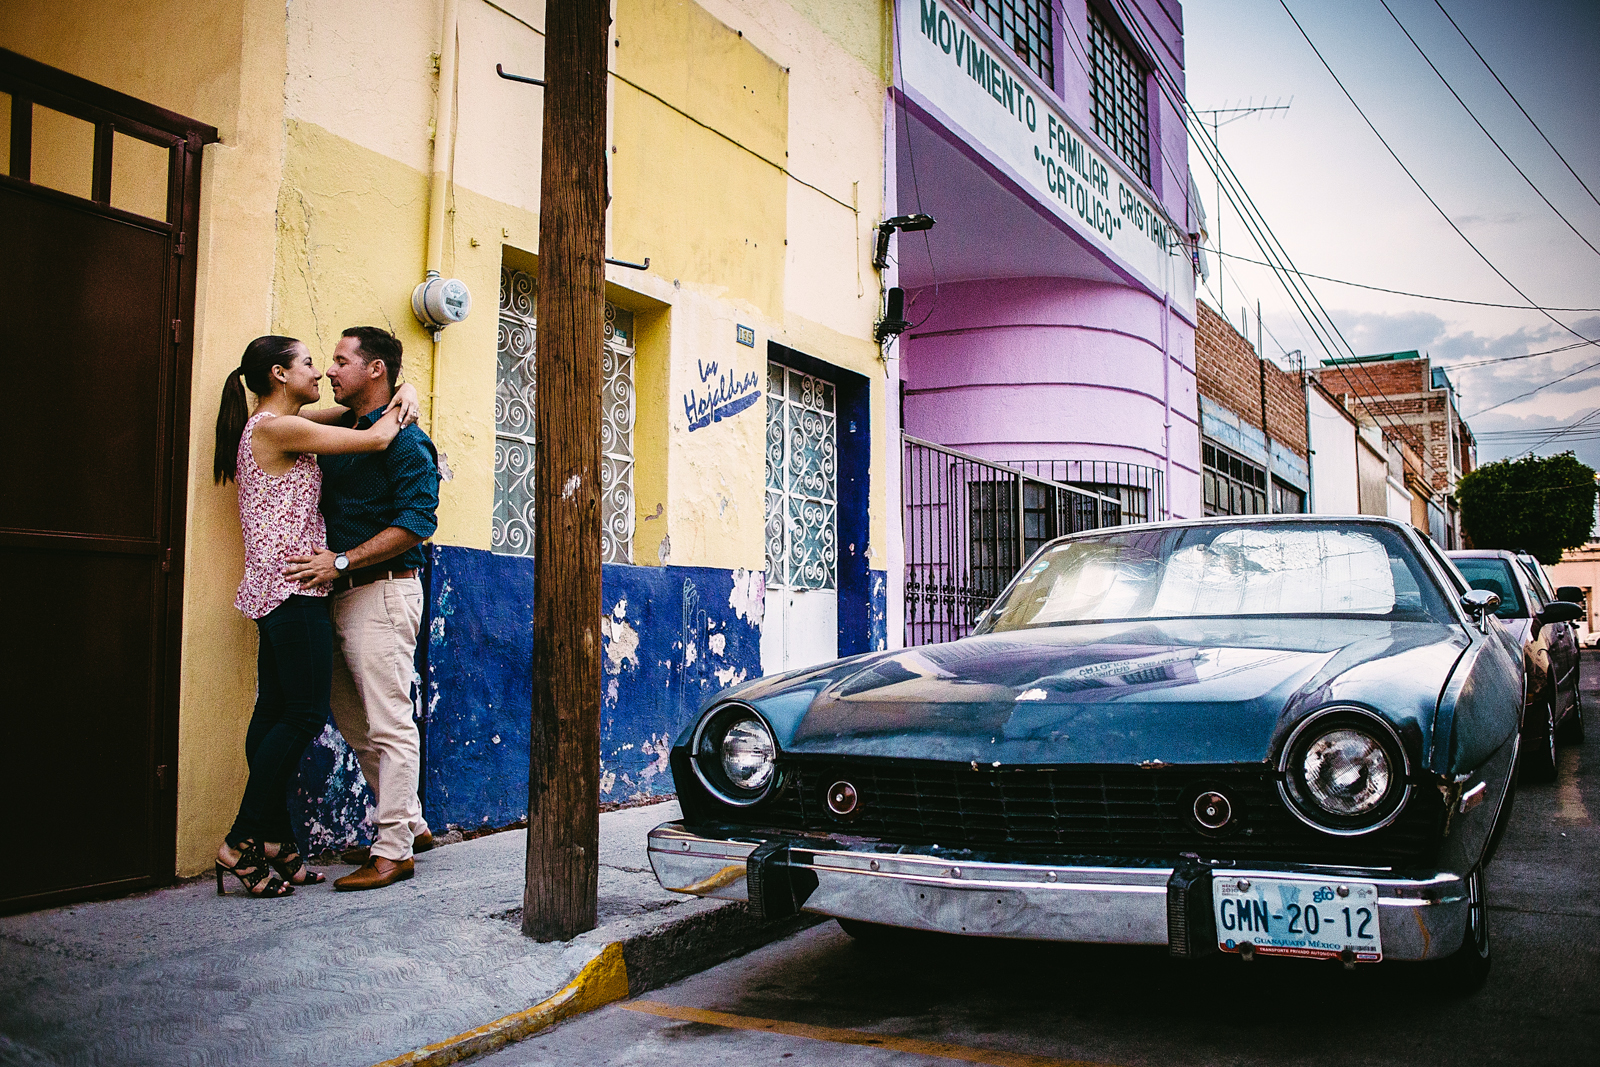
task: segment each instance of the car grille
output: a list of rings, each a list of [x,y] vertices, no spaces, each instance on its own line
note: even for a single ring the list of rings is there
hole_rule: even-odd
[[[988,850],[1073,854],[1171,856],[1190,851],[1217,858],[1253,858],[1312,863],[1384,866],[1429,860],[1437,847],[1442,806],[1434,792],[1416,789],[1401,816],[1387,828],[1353,838],[1336,837],[1308,827],[1288,811],[1278,794],[1274,773],[1263,767],[1118,767],[1044,766],[991,768],[946,762],[790,756],[782,767],[783,781],[773,797],[733,817],[764,828],[851,834],[902,844]],[[1230,832],[1215,836],[1202,833],[1192,820],[1193,797],[1206,788],[1226,794],[1236,813]],[[836,818],[826,807],[825,790],[843,779],[856,788],[860,803],[851,819]]]

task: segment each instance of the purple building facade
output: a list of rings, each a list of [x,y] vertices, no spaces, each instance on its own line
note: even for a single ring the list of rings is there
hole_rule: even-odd
[[[900,539],[891,548],[889,618],[903,617],[908,644],[955,636],[1037,544],[1078,525],[1068,512],[1097,513],[1099,522],[1192,517],[1202,514],[1194,350],[1195,311],[1194,241],[1205,225],[1190,179],[1182,106],[1185,80],[1181,7],[1170,0],[969,0],[898,0],[894,84],[888,100],[887,182],[892,216],[932,216],[932,229],[899,228],[885,272],[886,284],[904,289],[906,329],[888,350],[889,373],[901,389]],[[1062,486],[1091,488],[1094,500],[1070,497]],[[950,621],[954,627],[917,628],[930,617]]]

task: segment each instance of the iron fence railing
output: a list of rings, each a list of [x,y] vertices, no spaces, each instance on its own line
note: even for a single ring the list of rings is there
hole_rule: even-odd
[[[905,554],[905,644],[909,646],[954,640],[964,635],[1026,561],[1044,543],[1062,534],[1124,523],[1124,502],[1119,496],[1097,493],[905,435],[902,444],[902,496]]]
[[[1005,465],[1016,468],[1032,476],[1116,498],[1122,503],[1123,524],[1148,522],[1165,516],[1165,488],[1162,471],[1157,468],[1135,464],[1109,461],[1063,460],[1008,460]]]

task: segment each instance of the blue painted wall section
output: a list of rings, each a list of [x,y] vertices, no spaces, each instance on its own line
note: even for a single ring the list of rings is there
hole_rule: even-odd
[[[526,815],[530,716],[534,559],[446,546],[432,547],[429,572],[429,628],[426,638],[429,675],[426,681],[423,780],[424,813],[431,825],[503,825]]]
[[[433,546],[430,557],[428,629],[417,660],[427,670],[421,712],[424,747],[422,792],[426,817],[434,827],[504,825],[526,816],[533,599],[533,560],[450,546]],[[762,573],[704,568],[605,566],[602,575],[602,646],[603,652],[601,800],[620,800],[672,791],[666,760],[672,740],[706,699],[719,690],[760,674],[759,644],[764,592]],[[331,725],[308,751],[293,798],[305,845],[314,851],[369,839],[371,796],[342,740]]]

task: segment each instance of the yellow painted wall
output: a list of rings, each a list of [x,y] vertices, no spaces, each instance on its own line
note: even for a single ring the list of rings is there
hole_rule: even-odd
[[[255,628],[231,606],[243,564],[234,490],[211,485],[211,442],[222,381],[250,339],[271,329],[275,211],[281,174],[285,45],[283,4],[259,0],[216,0],[206,3],[154,0],[133,5],[107,0],[86,0],[66,5],[43,0],[10,0],[0,21],[0,46],[218,128],[220,142],[207,147],[203,156],[200,228],[191,241],[198,270],[190,428],[182,672],[179,685],[178,872],[202,870],[236,812],[244,779],[243,738],[254,694]]]
[[[461,0],[454,152],[443,270],[466,281],[475,298],[471,317],[445,331],[437,350],[409,312],[409,295],[424,269],[441,0],[396,5],[372,0],[152,0],[145,2],[10,0],[0,27],[1,46],[212,125],[222,138],[204,154],[201,228],[192,241],[198,265],[180,716],[178,872],[202,870],[232,819],[244,781],[242,742],[254,690],[254,629],[231,605],[242,566],[234,489],[210,484],[210,441],[222,382],[250,338],[271,331],[301,336],[324,361],[346,325],[387,324],[405,341],[405,374],[429,399],[425,421],[454,476],[443,485],[438,542],[488,549],[492,516],[496,313],[500,265],[537,252],[542,90],[497,79],[493,64],[536,77],[543,72],[543,5],[535,0]],[[609,298],[637,313],[636,563],[761,568],[764,404],[691,434],[681,403],[709,363],[763,374],[770,339],[870,377],[875,422],[882,426],[885,372],[870,336],[880,297],[870,262],[872,227],[882,215],[885,5],[846,5],[817,0],[617,0],[613,45],[610,255],[652,262],[647,272],[607,268]],[[887,513],[881,490],[888,442],[874,433],[872,544],[885,545]],[[735,343],[737,324],[755,329],[755,349]]]

